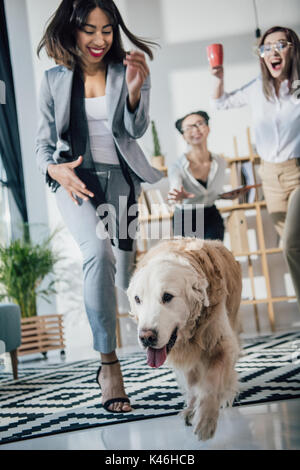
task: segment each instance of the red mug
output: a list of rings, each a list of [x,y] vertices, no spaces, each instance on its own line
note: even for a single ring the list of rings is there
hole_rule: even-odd
[[[222,44],[212,44],[208,46],[207,47],[207,56],[209,61],[212,68],[215,67],[224,65],[223,64],[223,48]]]

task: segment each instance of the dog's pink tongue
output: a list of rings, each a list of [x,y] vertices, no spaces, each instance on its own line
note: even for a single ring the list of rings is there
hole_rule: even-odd
[[[167,357],[166,345],[164,347],[160,349],[156,349],[149,347],[148,346],[147,353],[147,364],[151,367],[159,368],[165,361]]]

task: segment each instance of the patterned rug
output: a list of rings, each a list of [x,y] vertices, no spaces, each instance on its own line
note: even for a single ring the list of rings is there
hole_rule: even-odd
[[[100,390],[95,381],[96,371],[99,365],[98,360],[89,360],[57,364],[31,368],[20,368],[19,380],[13,382],[11,374],[3,372],[0,376],[0,444],[30,438],[118,423],[177,414],[184,406],[183,399],[177,385],[173,371],[165,365],[156,370],[147,366],[145,353],[141,352],[121,357],[121,363],[126,388],[134,408],[133,412],[116,415],[106,412],[101,405]],[[244,354],[236,366],[240,382],[240,393],[233,406],[262,403],[279,400],[300,397],[300,333],[293,332],[262,337],[244,342]]]

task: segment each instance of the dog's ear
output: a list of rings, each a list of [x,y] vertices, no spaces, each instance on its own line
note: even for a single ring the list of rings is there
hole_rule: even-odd
[[[194,336],[197,330],[198,326],[198,322],[201,317],[202,319],[203,313],[206,315],[206,311],[209,306],[209,299],[207,293],[208,282],[205,278],[201,278],[198,275],[186,280],[186,296],[188,301],[189,307],[189,316],[187,320],[186,327],[186,334],[190,339]]]
[[[192,278],[186,279],[186,294],[193,312],[198,312],[197,315],[199,314],[203,306],[208,307],[209,305],[209,299],[207,293],[208,282],[205,278],[201,278],[197,275]],[[200,306],[200,311],[199,309]]]
[[[203,278],[200,278],[193,284],[192,289],[197,293],[202,300],[203,305],[206,307],[210,306],[209,305],[209,299],[207,293],[208,282],[207,279]]]

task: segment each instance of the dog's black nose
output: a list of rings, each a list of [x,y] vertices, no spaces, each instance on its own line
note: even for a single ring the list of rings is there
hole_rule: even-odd
[[[156,345],[158,337],[158,335],[157,331],[149,329],[150,330],[142,329],[139,334],[139,338],[144,347],[152,347]]]

